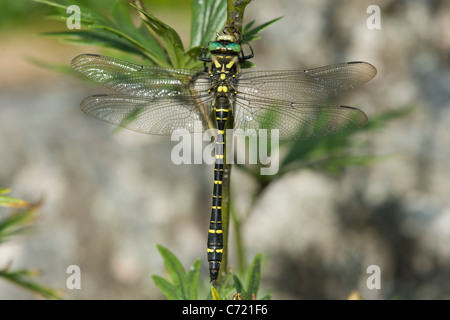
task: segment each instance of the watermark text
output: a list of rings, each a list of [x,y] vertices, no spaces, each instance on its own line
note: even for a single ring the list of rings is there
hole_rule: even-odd
[[[225,160],[227,164],[262,164],[260,171],[261,175],[275,175],[279,169],[279,131],[276,129],[267,130],[261,129],[257,131],[253,129],[242,130],[226,129],[226,137],[234,137],[227,140],[225,152]],[[214,164],[216,152],[223,146],[212,141],[212,137],[217,137],[217,129],[209,129],[201,134],[201,122],[195,123],[196,128],[195,133],[191,134],[186,130],[180,129],[175,131],[171,137],[171,141],[179,141],[173,148],[171,154],[171,159],[173,163],[177,165],[184,164]],[[205,141],[209,143],[204,147]],[[220,150],[220,155],[224,152]]]

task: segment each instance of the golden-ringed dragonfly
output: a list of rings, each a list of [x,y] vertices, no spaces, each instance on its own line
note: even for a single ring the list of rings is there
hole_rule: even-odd
[[[254,56],[250,45],[251,54],[245,56],[240,43],[231,35],[218,35],[203,51],[199,59],[208,64],[204,71],[156,67],[147,67],[99,55],[83,54],[72,59],[72,67],[85,76],[117,92],[113,94],[92,95],[81,102],[81,110],[98,119],[139,132],[158,135],[169,135],[180,129],[193,133],[200,127],[202,131],[209,129],[216,123],[217,130],[212,209],[207,245],[207,253],[211,282],[218,278],[223,251],[222,218],[222,188],[224,168],[225,129],[228,117],[234,116],[234,129],[278,130],[279,138],[285,140],[301,140],[339,133],[364,126],[368,120],[364,112],[352,107],[333,105],[323,101],[365,83],[376,75],[376,68],[365,62],[341,63],[308,70],[276,71],[252,71],[240,72],[240,63]],[[212,57],[206,58],[208,50]],[[202,126],[193,125],[200,121]]]

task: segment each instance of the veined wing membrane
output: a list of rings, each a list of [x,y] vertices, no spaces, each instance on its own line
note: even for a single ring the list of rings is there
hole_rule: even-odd
[[[347,62],[308,70],[290,71],[264,71],[244,72],[239,78],[236,88],[241,97],[248,99],[267,98],[287,101],[295,103],[308,101],[313,102],[322,101],[330,97],[335,96],[348,90],[359,86],[365,83],[371,79],[376,75],[376,69],[370,64],[363,62]]]
[[[309,139],[344,132],[364,126],[368,121],[366,114],[360,110],[352,107],[327,105],[323,103],[309,102],[292,103],[287,101],[268,99],[255,99],[249,100],[236,97],[234,128],[246,130],[251,129],[255,129],[255,131],[262,129],[268,130],[268,137],[270,137],[270,129],[279,129],[279,138],[283,140],[298,140]]]
[[[94,81],[120,93],[136,96],[170,96],[182,94],[194,95],[188,92],[193,81],[198,81],[198,77],[206,80],[196,84],[196,89],[200,91],[205,91],[209,89],[209,85],[208,76],[197,71],[189,69],[161,68],[162,67],[147,67],[104,56],[89,54],[83,54],[74,58],[71,63],[73,69],[79,72],[88,78]]]
[[[209,127],[206,121],[199,113],[199,108],[195,101],[187,101],[183,104],[181,100],[170,98],[163,98],[155,99],[122,95],[110,94],[108,95],[93,95],[83,100],[81,104],[81,109],[89,115],[104,121],[138,132],[157,135],[169,135],[180,129],[190,132],[202,132]]]
[[[298,140],[307,139],[344,132],[364,126],[368,120],[364,112],[352,107],[329,105],[322,101],[359,86],[373,78],[376,74],[376,69],[370,64],[363,62],[349,62],[301,71],[259,71],[242,73],[236,86],[237,92],[234,112],[236,129],[279,129],[279,138],[285,140]]]
[[[114,90],[120,94],[102,95],[95,95],[87,98],[80,104],[83,111],[94,117],[135,131],[152,134],[172,134],[175,129],[184,129],[189,132],[202,131],[211,126],[207,122],[211,112],[210,102],[211,98],[207,91],[210,85],[209,75],[194,70],[152,67],[145,67],[112,58],[96,55],[84,54],[73,59],[72,64],[73,68],[94,81]],[[201,121],[203,126],[195,126],[195,121]]]

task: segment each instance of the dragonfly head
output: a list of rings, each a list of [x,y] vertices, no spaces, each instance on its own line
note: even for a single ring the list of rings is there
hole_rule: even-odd
[[[216,41],[210,43],[209,46],[209,51],[213,54],[239,55],[240,51],[241,53],[241,48],[240,44],[236,43],[234,37],[230,35],[218,35],[216,39]]]

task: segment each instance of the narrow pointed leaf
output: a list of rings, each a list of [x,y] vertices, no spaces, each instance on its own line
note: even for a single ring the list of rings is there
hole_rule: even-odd
[[[158,245],[157,244],[157,248],[163,258],[165,265],[170,276],[173,281],[176,285],[179,285],[182,277],[183,276],[185,275],[185,271],[181,263],[175,255],[171,252],[162,246]]]
[[[150,56],[155,63],[160,66],[168,66],[165,55],[164,50],[161,45],[142,23],[138,29],[134,24],[130,16],[128,3],[124,1],[118,1],[113,8],[112,13],[114,23],[110,26],[119,31],[120,31],[120,34],[125,34],[127,40],[138,48],[146,51],[148,56]]]
[[[110,33],[100,29],[94,29],[88,30],[66,31],[56,32],[49,32],[41,34],[45,36],[56,37],[60,37],[61,40],[65,42],[84,45],[92,45],[112,48],[123,51],[129,53],[139,55],[148,59],[149,59],[149,56],[144,54],[140,49],[126,41],[121,37],[117,35]]]
[[[165,58],[157,54],[155,50],[147,48],[140,42],[133,37],[125,33],[120,30],[104,25],[96,25],[91,28],[99,28],[110,32],[119,36],[123,38],[138,49],[138,53],[140,51],[146,55],[149,58],[156,64],[163,67],[168,67],[170,66],[165,59]]]
[[[181,298],[180,292],[177,289],[177,287],[168,281],[161,277],[156,275],[152,275],[152,278],[156,285],[168,300],[180,300]]]
[[[32,227],[31,228],[31,224],[36,217],[35,211],[32,206],[32,208],[13,213],[9,215],[5,218],[0,221],[0,243],[7,241],[11,237],[19,235],[29,231]]]
[[[249,30],[250,30],[250,29],[254,24],[254,23],[257,21],[253,20],[252,21],[246,24],[243,29],[243,32],[245,32]]]
[[[251,295],[257,296],[261,275],[261,261],[262,257],[261,253],[258,253],[255,257],[249,271],[247,282],[247,299],[251,299]]]
[[[187,299],[192,300],[197,300],[198,295],[197,290],[198,292],[198,282],[201,264],[201,260],[199,259],[197,260],[196,260],[191,268],[187,274],[185,278],[186,280],[186,285],[188,289],[187,294]]]
[[[247,293],[242,284],[242,283],[239,278],[235,275],[233,275],[233,279],[236,292],[236,293],[240,293],[246,300],[247,298]]]
[[[150,27],[158,36],[164,45],[166,51],[172,66],[176,68],[180,68],[184,67],[185,59],[185,54],[183,45],[181,40],[177,32],[169,26],[160,20],[150,14],[135,6],[134,7],[138,10],[145,16],[144,23]]]
[[[211,286],[211,292],[213,300],[221,300],[220,296],[218,292],[214,286]]]
[[[0,206],[6,207],[17,208],[28,208],[32,205],[31,204],[23,200],[19,199],[9,196],[4,195],[0,195]]]
[[[284,17],[279,17],[258,26],[250,30],[244,29],[245,40],[249,42],[256,40],[260,38],[257,34],[271,25],[279,20],[283,18]]]
[[[186,273],[181,263],[175,255],[165,248],[159,245],[158,244],[157,248],[163,258],[164,263],[171,278],[173,282],[173,284],[181,290],[181,297],[187,297],[187,289],[183,280],[186,274]]]
[[[202,39],[204,26],[207,22],[206,23],[205,15],[206,5],[207,1],[199,0],[191,0],[191,13],[192,11],[191,20],[191,34],[190,49],[197,47],[202,45]]]
[[[32,292],[33,293],[48,299],[54,299],[56,300],[61,299],[61,292],[52,288],[45,286],[34,281],[32,278],[37,276],[40,274],[35,270],[22,269],[9,271],[8,269],[0,270],[0,278],[3,278],[16,285]]]
[[[135,31],[136,28],[134,26],[129,13],[127,9],[128,6],[125,1],[119,1],[114,4],[112,8],[111,15],[116,24],[118,29],[123,29],[124,31],[131,32]]]
[[[67,6],[62,4],[50,1],[42,0],[32,0],[35,2],[45,4],[49,6],[55,7],[65,11],[67,8]]]
[[[216,32],[220,32],[224,27],[226,20],[226,0],[209,1],[199,0],[191,0],[192,19],[190,48],[205,46],[208,42],[214,40],[216,36]]]

